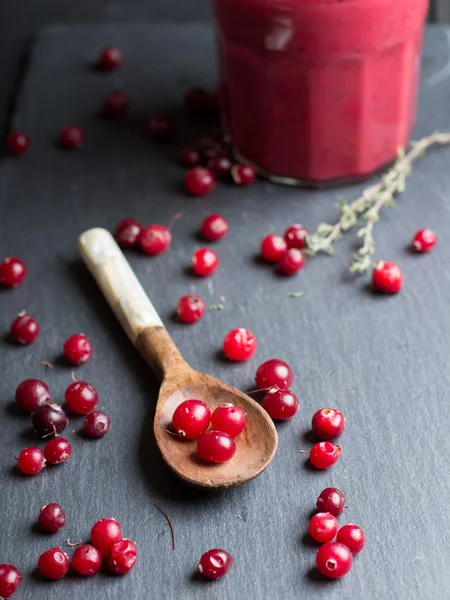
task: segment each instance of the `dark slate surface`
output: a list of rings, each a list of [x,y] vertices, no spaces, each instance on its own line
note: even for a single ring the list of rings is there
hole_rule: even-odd
[[[335,216],[335,190],[315,192],[278,187],[261,182],[246,191],[222,185],[206,200],[188,200],[179,187],[183,171],[176,165],[177,145],[155,146],[145,135],[145,121],[150,109],[169,108],[179,120],[179,146],[194,135],[176,108],[185,89],[193,83],[214,85],[215,73],[211,34],[207,26],[132,26],[53,28],[39,35],[12,125],[30,131],[33,149],[22,160],[4,159],[1,165],[0,255],[20,255],[29,266],[29,277],[18,290],[0,292],[1,327],[5,334],[14,315],[24,308],[39,318],[43,332],[34,346],[18,348],[2,340],[0,368],[1,475],[0,562],[14,562],[23,572],[24,582],[18,598],[48,599],[62,593],[67,600],[83,598],[234,599],[389,599],[449,600],[450,590],[448,427],[450,322],[449,228],[450,148],[431,152],[417,168],[395,211],[386,212],[377,228],[377,257],[396,260],[403,266],[407,296],[381,297],[368,292],[367,279],[353,280],[345,272],[354,240],[342,241],[336,257],[312,259],[300,276],[284,280],[255,259],[261,237],[299,220],[312,227]],[[172,251],[155,259],[129,254],[132,264],[183,353],[193,366],[248,390],[258,363],[276,355],[291,362],[297,375],[293,388],[302,398],[302,410],[294,422],[279,427],[279,450],[271,467],[258,479],[242,488],[216,494],[196,492],[176,480],[162,462],[153,439],[152,422],[157,386],[149,369],[139,359],[76,255],[76,236],[91,226],[113,227],[125,215],[164,224],[179,210],[185,216],[175,225]],[[91,443],[77,436],[81,421],[72,417],[67,435],[75,447],[69,463],[27,479],[13,471],[14,458],[25,444],[35,443],[27,419],[17,414],[12,401],[15,387],[24,377],[43,377],[61,402],[72,371],[57,360],[64,338],[78,330],[87,333],[94,343],[94,358],[76,374],[97,386],[103,406],[110,414],[114,425],[106,439]],[[87,581],[74,576],[55,584],[44,582],[34,573],[38,555],[47,548],[86,538],[95,519],[114,515],[139,548],[139,563],[131,576],[116,579],[103,573]],[[346,491],[349,506],[342,520],[362,524],[369,540],[350,575],[341,582],[321,582],[312,570],[316,550],[303,539],[318,492],[333,484]],[[416,137],[448,127],[450,82],[444,69],[448,56],[444,29],[430,29],[426,40],[424,78]],[[309,449],[308,425],[313,411],[329,405],[342,409],[348,418],[341,460],[333,470],[321,473],[309,470],[299,449]],[[220,271],[210,280],[196,280],[186,271],[192,251],[200,245],[194,234],[203,216],[218,211],[230,221],[230,236],[216,246],[223,262]],[[240,325],[252,329],[260,340],[258,354],[246,364],[226,364],[217,355],[225,332]],[[226,296],[226,310],[210,313],[193,328],[174,323],[171,314],[178,298],[193,289],[211,304]],[[226,547],[237,558],[233,570],[222,582],[210,584],[192,576],[199,556],[209,547]],[[105,92],[120,87],[130,92],[133,108],[126,123],[104,123],[95,113]],[[104,77],[85,66],[104,43],[116,43],[125,51],[126,63],[121,71]],[[60,502],[67,512],[69,524],[58,534],[48,537],[35,531],[38,508],[50,501]],[[70,155],[52,146],[58,130],[72,121],[81,124],[87,131],[86,148]],[[406,249],[413,232],[424,225],[437,229],[440,244],[431,256],[413,256]],[[160,499],[175,523],[178,547],[172,551],[168,525],[153,504]],[[361,185],[339,190],[348,198],[357,197]],[[40,365],[41,359],[56,363],[52,371]],[[303,298],[289,298],[288,292],[304,290]]]

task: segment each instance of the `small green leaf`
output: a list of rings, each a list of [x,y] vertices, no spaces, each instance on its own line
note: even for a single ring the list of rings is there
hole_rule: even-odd
[[[220,304],[214,304],[209,306],[208,309],[210,311],[220,311],[224,310],[225,307],[223,303],[218,303]]]
[[[301,297],[305,294],[304,293],[303,291],[299,291],[295,292],[289,292],[288,295],[290,297]]]

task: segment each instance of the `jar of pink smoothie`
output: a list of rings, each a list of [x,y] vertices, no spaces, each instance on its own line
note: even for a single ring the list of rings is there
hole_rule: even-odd
[[[313,185],[364,178],[394,160],[400,147],[406,146],[415,121],[424,23],[429,0],[213,0],[218,46],[223,108],[226,126],[239,159],[256,165],[261,172],[276,182]]]

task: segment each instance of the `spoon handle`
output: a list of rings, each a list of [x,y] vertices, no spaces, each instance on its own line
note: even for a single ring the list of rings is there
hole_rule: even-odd
[[[186,364],[155,309],[124,255],[111,234],[107,230],[100,228],[95,228],[87,231],[78,238],[78,248],[88,268],[132,343],[136,346],[144,358],[152,367],[158,377],[162,380],[166,373],[177,364],[182,365]]]

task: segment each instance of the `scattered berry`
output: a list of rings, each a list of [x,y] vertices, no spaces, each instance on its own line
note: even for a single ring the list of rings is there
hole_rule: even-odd
[[[337,541],[343,544],[348,547],[352,554],[356,554],[362,551],[364,547],[365,543],[365,536],[363,530],[359,526],[349,523],[340,528],[337,534]]]
[[[202,298],[198,296],[190,295],[189,296],[185,296],[180,299],[177,306],[177,313],[181,321],[190,324],[196,322],[202,318],[205,312],[205,304]]]
[[[322,491],[317,500],[316,505],[319,511],[329,513],[336,517],[340,516],[343,512],[345,507],[346,500],[344,495],[339,489],[335,488],[327,488]]]
[[[48,403],[51,398],[48,386],[42,381],[35,379],[28,379],[21,382],[17,388],[15,394],[15,399],[18,406],[28,413],[32,413],[38,407]]]
[[[56,547],[45,552],[39,557],[38,568],[42,575],[52,580],[58,580],[64,577],[68,573],[70,565],[68,555],[60,547]]]
[[[26,153],[30,145],[30,140],[29,136],[25,133],[20,131],[16,131],[9,133],[6,140],[7,148],[10,154],[17,156],[22,155]]]
[[[196,113],[201,113],[206,112],[211,110],[212,104],[212,98],[210,93],[206,90],[200,87],[196,87],[188,90],[184,98],[184,104],[186,108],[189,112]]]
[[[192,266],[194,273],[200,276],[208,276],[214,273],[218,269],[220,262],[218,255],[214,251],[207,248],[200,248],[193,253],[192,260]]]
[[[72,447],[70,443],[65,439],[60,437],[56,437],[47,442],[44,449],[44,455],[48,463],[54,465],[61,464],[65,462],[70,456],[72,452]]]
[[[108,93],[104,100],[102,110],[102,114],[108,119],[118,119],[124,117],[127,111],[129,104],[129,99],[127,95],[122,91],[116,90]]]
[[[434,248],[437,242],[437,237],[435,233],[431,229],[425,228],[417,231],[413,239],[412,243],[414,248],[417,252],[422,253],[427,252]]]
[[[180,162],[184,167],[191,168],[198,166],[200,163],[200,155],[198,150],[194,147],[187,147],[182,150],[180,157]]]
[[[66,521],[66,516],[61,506],[56,503],[50,503],[42,508],[39,514],[38,521],[40,528],[44,531],[51,533],[55,533],[61,529],[65,525]]]
[[[45,437],[52,434],[59,434],[65,429],[68,423],[68,419],[66,414],[63,409],[58,405],[53,403],[51,404],[46,404],[38,407],[32,414],[32,425],[37,434],[41,437]]]
[[[113,573],[117,575],[123,575],[132,570],[136,562],[137,556],[136,544],[130,540],[125,539],[114,542],[110,547],[107,560],[108,569]]]
[[[40,449],[36,447],[29,447],[22,450],[18,458],[18,467],[24,474],[29,475],[34,475],[42,471],[45,466],[46,461],[44,455]]]
[[[19,343],[25,345],[33,343],[39,335],[40,329],[38,322],[32,317],[24,313],[17,317],[12,323],[10,329],[10,333],[13,339]]]
[[[96,389],[88,383],[83,381],[75,381],[69,385],[65,392],[65,400],[68,407],[74,412],[78,414],[85,415],[87,414],[96,408],[98,404],[98,395]]]
[[[220,155],[213,157],[208,160],[207,165],[208,167],[213,173],[217,179],[228,179],[230,175],[232,166],[231,160],[227,156]]]
[[[6,599],[12,598],[21,582],[22,578],[20,573],[18,569],[12,565],[8,564],[0,564],[0,598]]]
[[[122,537],[120,525],[115,519],[101,519],[94,524],[91,530],[91,543],[99,550],[103,557],[107,556],[110,549],[113,543],[123,539]]]
[[[274,387],[283,390],[289,389],[293,382],[293,373],[291,367],[285,362],[279,359],[271,359],[261,364],[257,370],[255,379],[257,387],[260,389],[264,389]]]
[[[101,411],[93,411],[86,416],[84,421],[83,428],[84,433],[87,437],[94,438],[99,438],[104,437],[110,428],[110,420],[107,414]]]
[[[270,234],[263,239],[261,245],[261,254],[264,259],[269,262],[274,263],[278,263],[287,250],[287,245],[285,240],[281,237],[274,234]]]
[[[256,336],[247,329],[241,328],[231,330],[225,337],[223,344],[223,350],[225,354],[230,360],[237,361],[241,361],[249,359],[255,352],[257,348]]]
[[[81,334],[74,334],[65,341],[63,349],[64,354],[70,363],[76,366],[83,364],[91,358],[92,352],[92,347],[90,341],[85,335],[80,333]]]
[[[341,447],[326,441],[315,444],[311,449],[309,459],[311,463],[315,468],[323,470],[328,468],[335,464],[337,461],[341,452]]]
[[[309,523],[308,530],[309,533],[313,539],[321,543],[329,542],[334,539],[338,530],[338,521],[331,513],[322,513],[322,512],[313,516]]]
[[[118,48],[114,47],[107,47],[102,50],[99,56],[97,64],[99,69],[107,71],[115,70],[121,66],[123,61],[123,57],[122,53]]]
[[[115,234],[115,238],[117,242],[120,247],[125,249],[132,248],[136,247],[142,230],[142,226],[139,221],[130,218],[124,220],[120,222],[116,229]]]
[[[6,257],[0,264],[0,284],[7,287],[14,287],[20,284],[24,279],[27,273],[26,265],[19,259],[15,257]]]
[[[318,411],[312,416],[312,429],[315,435],[321,440],[328,441],[333,440],[341,436],[345,427],[345,419],[343,414],[339,411],[335,409],[326,408]]]
[[[244,164],[240,164],[238,165],[234,165],[231,170],[232,177],[234,181],[237,185],[247,186],[253,183],[256,179],[257,175],[256,170],[252,166]]]
[[[232,459],[236,451],[236,445],[232,437],[226,433],[214,430],[209,430],[202,434],[197,443],[197,453],[201,459],[207,462],[214,463],[221,463],[226,462]]]
[[[300,224],[295,224],[288,227],[284,233],[284,238],[287,244],[287,248],[295,248],[301,250],[306,246],[306,237],[310,234],[309,230]]]
[[[198,567],[198,571],[208,579],[216,580],[222,578],[230,569],[234,561],[233,557],[227,551],[219,549],[213,549],[204,553],[201,558]]]
[[[205,432],[209,426],[211,418],[211,413],[209,408],[203,401],[193,399],[184,401],[175,409],[172,419],[172,426],[179,435],[187,439],[195,439],[199,438],[201,434]]]
[[[218,407],[214,410],[211,416],[211,425],[213,429],[227,434],[234,438],[240,435],[246,426],[246,413],[241,407],[230,404],[226,404]]]
[[[372,276],[372,285],[379,291],[387,293],[397,293],[401,290],[402,284],[402,272],[400,268],[396,263],[392,262],[378,261],[374,266]]]
[[[202,167],[195,167],[186,172],[184,183],[186,189],[192,196],[204,196],[211,192],[215,185],[215,178],[213,173],[209,169]]]
[[[201,233],[204,238],[209,241],[216,241],[220,239],[225,236],[228,232],[228,224],[226,220],[221,215],[217,214],[212,214],[205,218],[201,226]]]
[[[165,141],[171,137],[173,133],[173,124],[171,119],[167,115],[159,114],[154,114],[150,116],[148,127],[150,135],[152,138],[160,142]]]
[[[71,562],[72,568],[78,573],[85,576],[91,576],[98,572],[102,564],[102,554],[93,546],[88,544],[77,547],[73,554]]]
[[[143,228],[139,237],[139,244],[142,251],[147,254],[154,255],[159,254],[165,251],[170,247],[172,238],[170,230],[165,226],[157,224],[153,224],[145,228]]]
[[[291,275],[296,273],[300,271],[303,267],[305,263],[305,258],[303,253],[299,250],[295,248],[290,248],[284,253],[279,262],[278,267],[281,272],[286,275]]]
[[[321,574],[329,578],[336,579],[344,576],[351,570],[353,562],[353,556],[349,549],[344,545],[338,542],[328,542],[319,548],[316,557],[316,564],[318,569]]]
[[[273,388],[263,397],[262,406],[273,420],[288,420],[293,418],[299,409],[299,401],[296,395],[288,390],[282,390]]]
[[[85,137],[84,131],[80,127],[75,125],[71,125],[63,129],[60,134],[59,139],[59,143],[62,148],[69,150],[73,150],[80,149],[84,145]]]

